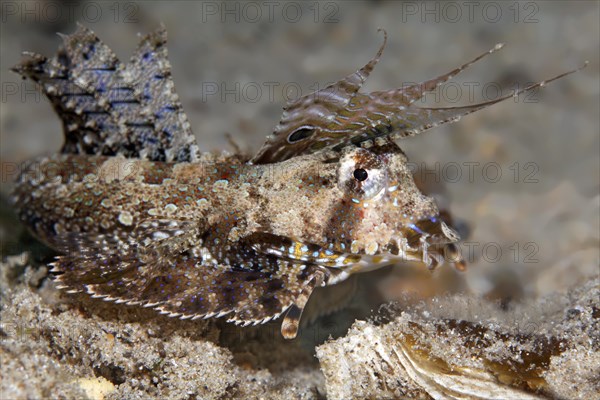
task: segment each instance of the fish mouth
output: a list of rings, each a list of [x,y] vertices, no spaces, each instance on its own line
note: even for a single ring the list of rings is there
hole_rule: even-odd
[[[423,264],[431,270],[442,264],[448,264],[460,271],[466,270],[466,263],[461,254],[457,242],[461,239],[457,232],[438,216],[420,220],[405,226],[397,237],[393,238],[387,245],[382,247],[378,253],[372,255],[348,253],[342,255],[343,264],[332,265],[331,263],[325,266],[343,271],[343,277],[351,274],[371,271],[387,265],[405,262],[415,262]]]
[[[461,239],[456,231],[449,226],[440,217],[431,217],[406,225],[402,230],[400,235],[391,241],[384,251],[394,256],[399,257],[406,261],[411,261],[422,262],[431,270],[435,269],[438,265],[446,263],[451,265],[458,270],[463,271],[466,267],[466,263],[461,254],[457,242]]]
[[[380,268],[387,265],[405,262],[418,262],[423,264],[433,271],[439,264],[447,263],[462,271],[466,268],[466,264],[460,253],[457,243],[460,239],[458,233],[447,225],[440,217],[436,216],[419,220],[415,222],[402,226],[397,236],[391,239],[386,246],[381,246],[375,254],[367,254],[363,252],[353,252],[341,251],[315,244],[299,242],[289,238],[262,233],[260,238],[255,238],[252,248],[259,253],[272,255],[278,258],[313,264],[327,268],[337,277],[332,279],[340,281],[355,273],[366,272]]]

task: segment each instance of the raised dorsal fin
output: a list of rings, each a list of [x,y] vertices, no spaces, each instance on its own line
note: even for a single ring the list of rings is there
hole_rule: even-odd
[[[65,137],[63,152],[79,154],[114,155],[158,161],[195,161],[198,157],[198,148],[191,128],[175,90],[170,71],[166,47],[166,33],[163,26],[142,39],[134,55],[128,64],[121,63],[107,45],[101,42],[91,30],[80,25],[72,35],[61,35],[65,43],[52,60],[40,55],[27,53],[28,58],[12,70],[38,83],[63,122]]]
[[[358,91],[379,59],[385,45],[385,40],[377,55],[364,67],[357,72],[329,87],[302,97],[286,108],[280,122],[251,162],[257,164],[274,163],[300,155],[313,153],[324,149],[339,148],[352,144],[366,146],[384,142],[389,139],[396,139],[415,135],[438,125],[456,121],[463,116],[525,92],[533,90],[561,77],[577,71],[573,70],[531,85],[517,92],[491,101],[459,107],[439,108],[417,106],[416,102],[426,93],[433,90],[484,57],[502,48],[504,44],[498,44],[491,49],[447,73],[421,83],[384,91],[377,91],[365,94]],[[352,90],[340,91],[338,87],[346,88],[349,77],[361,77],[351,86]]]

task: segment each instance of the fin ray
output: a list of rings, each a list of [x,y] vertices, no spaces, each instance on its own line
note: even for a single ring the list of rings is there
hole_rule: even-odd
[[[304,96],[286,108],[281,121],[251,162],[257,164],[278,162],[300,155],[313,153],[328,149],[338,149],[353,144],[367,147],[382,140],[403,138],[416,135],[433,127],[458,120],[460,117],[513,97],[513,94],[487,102],[459,107],[417,107],[415,102],[427,92],[434,90],[479,60],[501,49],[504,45],[500,43],[491,49],[447,73],[421,83],[386,91],[378,91],[359,94],[358,90],[368,75],[357,72],[355,76],[363,79],[354,78],[357,84],[353,87],[356,91],[348,91],[345,96],[331,96],[326,92],[320,91]],[[515,95],[532,90],[576,71],[573,70],[522,89]],[[369,64],[375,65],[382,51],[383,46]],[[346,81],[348,77],[330,87],[336,87]]]
[[[545,86],[547,84],[563,77],[574,73],[586,67],[586,62],[583,66],[557,75],[548,79],[537,82],[520,89],[510,94],[502,96],[492,100],[470,105],[447,107],[418,107],[411,113],[412,117],[410,120],[411,128],[400,130],[391,135],[392,140],[417,135],[427,130],[440,125],[456,121],[462,117],[482,109],[509,99]],[[403,125],[405,121],[399,120]]]
[[[83,292],[106,300],[149,307],[168,315],[195,319],[210,316],[226,316],[229,321],[245,324],[263,323],[277,317],[292,305],[302,309],[312,291],[313,281],[322,282],[326,273],[322,267],[288,261],[256,270],[239,268],[218,263],[211,257],[203,259],[202,253],[190,249],[187,239],[189,234],[196,234],[190,221],[152,220],[140,224],[128,238],[99,237],[82,234],[71,234],[66,239],[75,243],[62,249],[68,251],[54,262],[52,272],[57,275],[56,279],[61,288],[74,292]],[[144,238],[155,238],[148,243]],[[155,232],[161,233],[156,241]]]
[[[107,45],[101,42],[91,30],[80,25],[72,35],[62,35],[64,44],[52,60],[35,54],[15,67],[14,71],[40,84],[44,93],[48,97],[62,121],[65,137],[64,153],[105,155],[122,155],[129,158],[140,158],[155,161],[174,161],[178,162],[195,161],[199,156],[199,150],[186,115],[175,91],[166,52],[166,33],[163,26],[143,39],[129,63],[122,64]]]

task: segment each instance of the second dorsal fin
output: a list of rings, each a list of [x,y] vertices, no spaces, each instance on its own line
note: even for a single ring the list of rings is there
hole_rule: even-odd
[[[79,25],[75,33],[63,36],[64,45],[52,59],[40,55],[27,53],[28,59],[13,68],[14,71],[38,83],[63,122],[65,141],[63,153],[106,155],[122,155],[129,158],[140,158],[155,161],[166,161],[183,162],[196,160],[199,152],[193,132],[174,88],[166,48],[166,32],[163,26],[143,38],[129,63],[121,63],[107,45],[101,42],[91,30]]]

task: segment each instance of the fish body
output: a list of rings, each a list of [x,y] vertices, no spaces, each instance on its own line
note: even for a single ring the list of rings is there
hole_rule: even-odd
[[[353,274],[396,262],[417,261],[431,268],[446,261],[462,269],[464,263],[455,250],[459,237],[432,198],[422,193],[414,182],[406,156],[393,140],[413,135],[510,97],[465,107],[437,108],[417,107],[414,102],[476,61],[502,47],[496,47],[451,72],[415,86],[365,94],[358,91],[380,58],[386,42],[368,64],[339,82],[288,104],[280,122],[256,155],[201,153],[175,91],[166,52],[166,34],[163,28],[143,38],[129,63],[123,63],[89,30],[81,26],[73,35],[65,36],[63,48],[51,59],[32,53],[15,71],[38,82],[64,123],[65,143],[61,153],[32,160],[19,176],[12,198],[23,221],[39,239],[63,254],[52,264],[60,287],[117,302],[152,307],[165,314],[185,318],[227,317],[229,321],[245,325],[263,323],[286,313],[281,332],[287,338],[296,337],[303,308],[315,287],[338,283]],[[547,81],[526,87],[526,91],[544,85]]]

